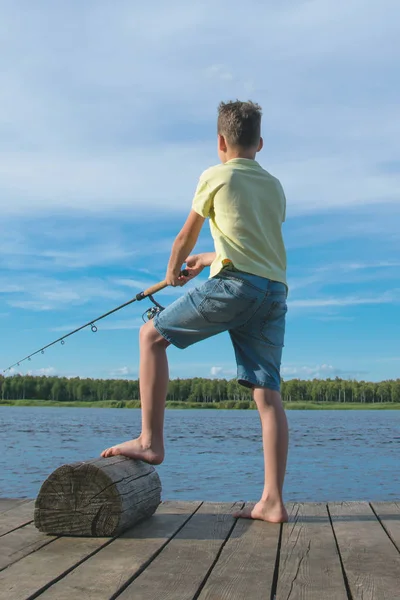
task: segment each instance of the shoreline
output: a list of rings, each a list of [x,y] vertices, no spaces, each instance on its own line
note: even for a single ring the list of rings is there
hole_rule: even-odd
[[[72,408],[99,408],[140,409],[140,401],[96,401],[92,402],[76,401],[72,402],[29,400],[5,400],[0,402],[0,410],[2,406],[13,407],[51,407],[55,408],[59,407]],[[400,410],[400,403],[341,403],[323,402],[319,403],[302,401],[304,402],[298,402],[284,403],[285,410]],[[195,409],[208,410],[256,410],[256,406],[253,402],[241,401],[236,402],[232,401],[205,403],[197,403],[166,401],[166,408],[169,410],[178,409],[191,410]]]

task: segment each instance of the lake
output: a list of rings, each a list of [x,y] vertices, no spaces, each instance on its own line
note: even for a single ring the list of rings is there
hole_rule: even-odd
[[[301,411],[287,411],[291,436],[284,499],[290,501],[390,500],[400,499],[400,411]],[[197,499],[215,501],[258,500],[263,486],[263,466],[260,424],[257,411],[225,410],[167,410],[166,415],[166,461],[158,469],[163,485],[163,499]],[[0,497],[35,497],[44,479],[61,464],[97,457],[103,448],[136,436],[140,430],[140,409],[120,409],[16,407],[0,407]]]

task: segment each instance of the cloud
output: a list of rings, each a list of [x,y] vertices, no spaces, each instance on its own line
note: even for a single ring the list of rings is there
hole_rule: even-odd
[[[31,370],[27,371],[28,376],[29,375],[44,376],[50,376],[55,375],[57,374],[57,370],[53,367],[49,367],[45,368],[42,368],[34,370]]]
[[[13,367],[3,374],[5,376],[21,375],[38,376],[54,376],[59,374],[57,370],[53,367],[49,367],[31,370],[31,369],[23,373],[22,369],[17,369]]]
[[[332,273],[333,272],[337,273],[339,272],[346,273],[350,272],[353,278],[355,271],[377,270],[384,269],[391,269],[400,267],[400,261],[384,260],[379,261],[361,262],[351,262],[335,263],[316,268],[315,271],[316,274]]]
[[[213,366],[210,371],[210,375],[213,377],[217,376],[222,373],[223,369],[222,367]]]
[[[378,296],[355,296],[323,298],[313,298],[293,300],[289,302],[290,308],[314,308],[339,307],[378,304],[389,304],[398,303],[400,300],[400,290],[392,290]]]
[[[64,271],[75,271],[99,267],[113,267],[122,268],[130,275],[133,268],[139,273],[147,272],[150,276],[153,271],[149,268],[160,263],[160,258],[169,254],[174,238],[174,231],[178,232],[179,226],[173,216],[165,217],[158,223],[150,216],[138,218],[132,214],[128,218],[121,219],[120,215],[110,215],[106,218],[98,216],[89,220],[81,214],[62,217],[55,215],[44,215],[39,213],[35,218],[4,216],[0,221],[0,269],[12,271],[26,271],[39,270],[49,272]],[[168,235],[164,232],[166,227],[172,232]]]
[[[396,303],[400,298],[398,289],[391,290],[375,297],[367,296],[349,296],[347,289],[351,288],[360,290],[363,284],[371,282],[386,281],[387,285],[391,285],[400,278],[400,263],[395,261],[381,260],[382,261],[359,262],[332,262],[327,264],[303,267],[299,266],[295,271],[296,275],[289,277],[288,282],[290,293],[290,307],[323,306],[341,306],[363,304]],[[298,299],[299,290],[307,289],[308,293],[319,294],[325,287],[332,288],[333,284],[340,292],[340,298],[328,298],[320,297],[312,299]]]
[[[367,371],[346,371],[329,364],[323,364],[319,365],[304,365],[300,366],[292,365],[283,366],[281,369],[281,375],[283,379],[293,378],[300,379],[307,379],[312,378],[321,379],[339,377],[343,378],[356,377],[367,373]]]
[[[21,285],[15,284],[11,284],[4,281],[5,282],[0,282],[0,293],[5,294],[19,293],[23,291],[24,291],[24,287]]]
[[[73,226],[69,228],[70,237],[68,248],[56,247],[54,243],[41,248],[37,239],[30,240],[29,231],[20,232],[20,240],[16,242],[15,237],[17,233],[13,223],[13,241],[3,239],[0,243],[1,259],[0,265],[4,268],[15,270],[20,269],[26,270],[30,268],[51,269],[70,269],[75,270],[98,266],[106,266],[114,264],[120,264],[128,261],[138,254],[138,250],[122,248],[119,244],[107,242],[96,243],[88,245],[80,243],[78,248],[71,248],[73,237]],[[98,237],[102,236],[99,230]]]
[[[123,367],[117,368],[111,371],[110,372],[110,376],[113,377],[126,377],[134,375],[137,375],[138,372],[137,369],[133,369],[132,367],[124,366]]]
[[[227,81],[234,79],[233,75],[224,65],[220,64],[216,64],[210,66],[205,69],[205,74],[212,79]]]
[[[210,376],[213,377],[229,377],[235,375],[236,375],[236,370],[230,368],[218,366],[212,366],[210,370]]]
[[[94,0],[57,4],[41,0],[39,9],[31,3],[5,3],[0,26],[9,66],[0,73],[0,246],[0,311],[10,312],[10,321],[1,320],[3,325],[24,328],[32,317],[28,311],[61,311],[56,315],[36,314],[35,328],[77,321],[82,322],[124,301],[162,278],[177,224],[188,210],[200,171],[217,161],[215,138],[217,105],[222,100],[251,98],[263,106],[263,132],[265,145],[259,162],[282,180],[288,200],[288,220],[285,226],[291,293],[289,300],[294,317],[312,308],[314,318],[339,320],[343,308],[370,304],[372,308],[398,302],[398,267],[400,222],[398,144],[400,129],[397,100],[400,90],[397,74],[400,52],[398,41],[399,2],[384,0],[367,6],[360,0],[344,2],[299,0],[231,2],[228,9],[222,0],[189,3],[177,0],[135,6],[126,0],[114,5]],[[134,312],[119,313],[120,319],[109,318],[99,326],[108,329],[134,329],[140,326],[140,314],[135,305]],[[186,289],[166,289],[160,296],[163,305],[184,293]],[[232,32],[239,31],[246,44],[232,45]],[[359,283],[387,279],[369,287]],[[197,370],[208,374],[213,362]]]
[[[349,322],[354,320],[354,317],[348,317],[337,315],[330,315],[328,316],[324,316],[316,317],[316,320],[327,322],[340,321],[345,321]]]
[[[395,161],[400,128],[395,100],[399,94],[396,72],[399,57],[397,24],[400,8],[395,0],[372,3],[367,12],[361,0],[338,3],[331,0],[273,3],[233,2],[228,13],[222,1],[186,4],[179,0],[136,7],[124,0],[116,7],[92,1],[79,5],[79,14],[85,28],[76,27],[76,4],[56,6],[48,0],[42,0],[42,10],[9,4],[2,14],[2,32],[13,69],[3,69],[1,77],[0,126],[0,191],[2,215],[45,212],[84,213],[144,212],[149,210],[180,211],[187,207],[200,171],[216,160],[214,139],[216,107],[221,99],[252,96],[264,106],[265,160],[283,181],[289,200],[289,215],[314,212],[381,202],[398,202],[399,169],[385,167]],[[240,30],[247,42],[221,62],[214,57],[226,55],[225,48],[231,45],[231,32]],[[246,17],[254,11],[258,18],[249,21]],[[214,24],[224,22],[223,31]]]
[[[133,319],[125,319],[106,321],[101,321],[96,323],[98,330],[106,331],[121,330],[134,330],[139,329],[143,324],[142,319],[137,318]],[[66,325],[51,328],[50,330],[56,332],[67,332],[72,331],[77,328],[83,323],[74,323],[76,324]]]
[[[95,246],[91,246],[87,248],[83,247],[73,251],[57,250],[45,250],[38,255],[45,259],[49,259],[52,263],[54,267],[58,267],[74,269],[91,267],[99,265],[103,266],[116,263],[130,258],[138,252],[132,251],[126,251],[119,247],[106,243]]]
[[[80,305],[99,299],[120,300],[122,296],[121,291],[110,286],[106,281],[96,278],[84,277],[74,280],[60,280],[55,278],[38,275],[23,274],[14,276],[15,283],[10,284],[6,281],[10,276],[0,277],[0,292],[7,295],[5,303],[15,308],[37,311],[46,311]]]
[[[163,295],[172,296],[181,296],[187,291],[202,284],[207,280],[202,277],[196,277],[196,279],[188,282],[185,286],[179,287],[181,286],[173,287],[169,286],[161,290],[159,293]],[[123,286],[134,289],[138,292],[147,289],[156,283],[154,280],[150,281],[139,280],[129,279],[116,279],[115,282],[118,286]]]
[[[379,240],[380,249],[386,249],[391,248],[391,252],[398,251],[398,232],[400,217],[400,203],[382,203],[378,205],[365,206],[361,207],[349,205],[344,211],[341,206],[335,209],[329,208],[329,218],[316,212],[312,215],[289,218],[284,227],[286,245],[289,252],[302,248],[317,247],[341,240],[346,243],[353,239],[359,246],[357,255],[361,256],[361,245],[365,245],[367,239],[372,244]],[[336,254],[340,252],[340,247],[335,247]]]
[[[341,269],[350,271],[357,270],[371,269],[390,268],[400,267],[400,261],[373,261],[369,263],[347,263],[340,265]]]
[[[331,376],[337,374],[340,370],[336,368],[332,365],[326,364],[321,365],[307,366],[283,366],[281,369],[281,373],[282,377],[299,377],[303,376],[312,377],[310,376],[319,377],[322,375],[326,377]]]
[[[131,288],[140,291],[140,290],[144,290],[152,285],[153,284],[148,281],[132,279],[128,279],[122,278],[124,279],[117,279],[114,281],[116,285]]]

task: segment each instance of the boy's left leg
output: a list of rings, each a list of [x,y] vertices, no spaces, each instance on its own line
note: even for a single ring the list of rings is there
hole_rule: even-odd
[[[288,515],[283,500],[283,487],[285,475],[288,450],[288,424],[280,393],[275,390],[254,386],[253,391],[253,398],[257,406],[261,422],[264,458],[264,488],[261,498],[253,508],[245,509],[237,512],[232,516],[244,518],[257,519],[276,523],[288,521]]]
[[[122,455],[156,465],[161,463],[164,458],[164,441],[163,436],[164,416],[169,377],[166,350],[170,343],[154,328],[153,321],[149,321],[140,330],[140,370],[139,377],[142,417],[142,430],[139,437],[114,446],[102,452],[102,457],[108,457],[116,455]]]

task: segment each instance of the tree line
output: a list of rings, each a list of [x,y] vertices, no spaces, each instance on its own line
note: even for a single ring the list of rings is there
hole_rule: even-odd
[[[14,375],[9,377],[0,377],[0,397],[3,402],[9,400],[47,400],[64,402],[73,401],[122,401],[139,400],[139,380],[73,378],[45,376]],[[281,394],[284,402],[302,402],[393,403],[400,402],[400,379],[377,382],[358,381],[336,378],[321,380],[317,379],[309,380],[294,379],[282,382]],[[250,401],[252,391],[238,384],[236,380],[196,378],[184,379],[177,378],[170,381],[167,399],[169,401],[204,403],[230,401],[237,402]]]

